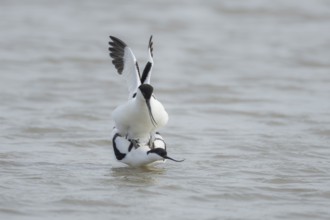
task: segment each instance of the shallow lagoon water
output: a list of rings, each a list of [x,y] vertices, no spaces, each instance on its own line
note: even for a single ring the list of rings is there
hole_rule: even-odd
[[[326,1],[257,1],[195,1],[142,1],[131,3],[121,3],[113,1],[31,1],[2,1],[0,9],[0,78],[0,217],[4,219],[129,219],[133,218],[156,219],[327,219],[329,215],[330,193],[330,98],[330,47],[329,40],[330,4]],[[114,161],[110,135],[112,128],[111,111],[128,97],[124,80],[117,75],[108,55],[107,43],[109,34],[122,38],[132,48],[142,67],[146,61],[148,37],[153,33],[155,64],[153,82],[157,98],[163,102],[170,116],[169,124],[161,131],[167,142],[169,154],[174,157],[187,159],[182,163],[168,162],[147,168],[133,169]]]

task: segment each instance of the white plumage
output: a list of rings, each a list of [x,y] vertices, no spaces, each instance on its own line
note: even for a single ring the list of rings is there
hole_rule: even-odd
[[[168,120],[168,115],[164,107],[161,102],[157,100],[153,94],[153,87],[150,85],[151,73],[153,65],[153,46],[152,37],[150,37],[148,48],[148,61],[141,76],[136,59],[131,49],[122,41],[116,37],[110,36],[112,41],[109,42],[110,46],[110,55],[113,59],[112,62],[115,66],[119,74],[125,76],[129,94],[128,101],[120,105],[113,111],[112,115],[115,125],[112,138],[115,156],[118,160],[131,166],[139,166],[148,164],[160,160],[169,159],[178,162],[182,162],[167,156],[166,145],[162,137],[156,131],[167,124]]]
[[[139,140],[139,142],[143,144],[149,141],[150,133],[153,133],[157,130],[166,125],[168,121],[168,115],[163,106],[158,100],[151,96],[149,103],[150,103],[150,113],[149,111],[148,104],[140,90],[138,88],[137,94],[135,97],[122,104],[115,109],[112,114],[112,117],[115,123],[115,125],[121,135],[126,137],[129,139]]]

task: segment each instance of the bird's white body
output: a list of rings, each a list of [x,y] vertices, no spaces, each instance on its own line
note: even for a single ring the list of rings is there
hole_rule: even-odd
[[[128,154],[126,156],[121,162],[133,167],[136,167],[145,166],[152,163],[162,160],[163,161],[164,159],[159,157],[158,155],[154,154],[147,155],[147,153],[150,149],[147,145],[143,145],[136,149],[134,149]]]
[[[129,100],[125,103],[119,106],[113,111],[112,116],[119,134],[128,138],[138,140],[142,145],[149,141],[151,134],[162,127],[165,126],[168,121],[168,115],[163,106],[158,100],[153,97],[150,100],[150,105],[152,113],[156,123],[152,123],[145,100],[143,98],[142,94],[138,90],[136,97]]]

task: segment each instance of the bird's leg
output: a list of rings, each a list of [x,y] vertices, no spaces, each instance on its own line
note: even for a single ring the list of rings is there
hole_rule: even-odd
[[[152,136],[152,134],[150,134],[150,137],[148,143],[149,148],[152,149],[154,148]]]
[[[133,145],[135,148],[136,149],[140,147],[139,140],[137,139],[129,139],[129,140]]]

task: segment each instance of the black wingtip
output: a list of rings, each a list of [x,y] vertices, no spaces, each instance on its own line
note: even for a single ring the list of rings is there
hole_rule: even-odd
[[[149,40],[149,44],[148,47],[150,50],[151,55],[153,58],[153,40],[152,42],[153,35],[151,35]]]
[[[122,46],[122,47],[126,47],[127,46],[126,43],[123,42],[123,41],[116,37],[110,35],[110,39],[115,43],[116,43]]]
[[[113,36],[109,36],[111,40],[109,43],[110,47],[109,48],[110,54],[109,54],[112,59],[112,62],[120,75],[122,72],[124,68],[124,59],[123,61],[125,47],[128,46],[123,41]]]

